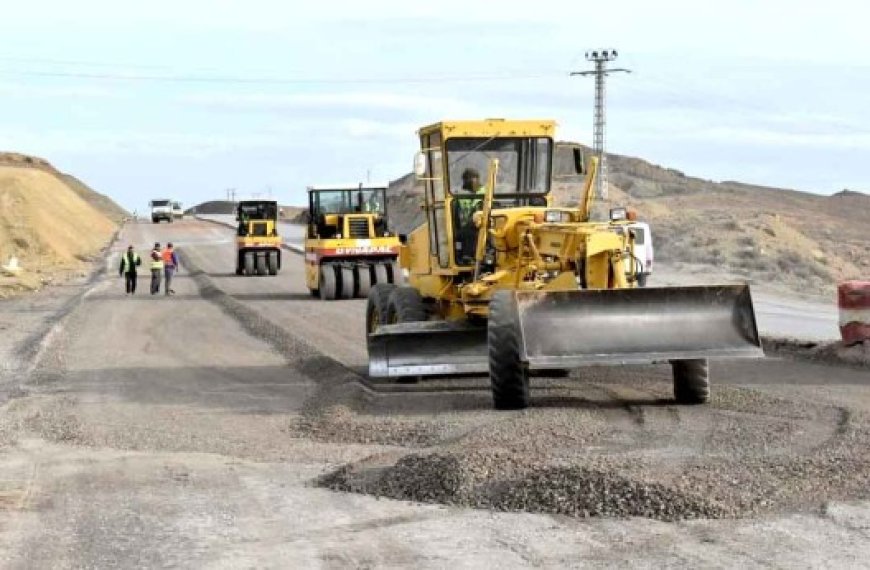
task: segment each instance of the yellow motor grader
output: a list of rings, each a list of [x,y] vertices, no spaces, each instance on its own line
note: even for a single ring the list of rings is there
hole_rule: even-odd
[[[408,235],[400,251],[400,264],[409,274],[407,285],[376,284],[369,293],[366,318],[369,373],[372,377],[403,378],[488,372],[496,409],[522,409],[529,405],[529,370],[562,370],[585,365],[609,365],[671,362],[676,400],[682,403],[704,403],[709,397],[708,358],[763,357],[749,289],[747,284],[661,288],[637,287],[638,277],[644,273],[643,260],[632,258],[634,236],[624,209],[612,209],[610,220],[590,220],[597,164],[594,158],[585,161],[581,147],[570,148],[571,175],[586,177],[577,207],[553,207],[551,195],[555,149],[555,122],[547,120],[506,121],[498,119],[478,121],[446,121],[423,127],[419,132],[421,148],[415,159],[415,173],[425,183],[425,222]]]

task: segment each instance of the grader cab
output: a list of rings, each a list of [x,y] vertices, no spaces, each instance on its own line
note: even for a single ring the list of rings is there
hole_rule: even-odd
[[[525,408],[529,403],[529,370],[562,370],[582,365],[625,364],[665,361],[672,364],[676,400],[687,403],[705,402],[709,395],[708,358],[762,356],[748,285],[744,284],[670,288],[637,288],[644,262],[632,258],[634,236],[627,219],[590,220],[597,164],[594,159],[585,160],[581,148],[573,148],[569,162],[575,176],[586,175],[574,208],[552,206],[555,122],[489,120],[437,123],[420,129],[421,152],[415,157],[415,173],[424,183],[426,221],[409,235],[401,251],[401,264],[409,274],[408,285],[376,284],[369,296],[366,320],[370,376],[392,378],[488,372],[497,409]]]

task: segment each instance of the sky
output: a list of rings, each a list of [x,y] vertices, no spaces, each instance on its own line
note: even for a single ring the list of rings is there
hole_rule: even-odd
[[[556,119],[561,139],[592,143],[593,79],[568,75],[590,67],[583,54],[591,48],[616,48],[620,56],[614,64],[632,72],[612,75],[607,82],[607,151],[635,156],[709,180],[734,180],[828,194],[844,189],[870,190],[864,158],[870,150],[870,35],[865,32],[870,8],[858,0],[803,3],[769,0],[715,2],[611,0],[607,2],[483,0],[396,1],[158,0],[136,3],[101,0],[30,0],[4,5],[0,33],[0,150],[39,155],[130,209],[144,211],[150,198],[167,196],[188,205],[225,197],[232,187],[238,197],[272,197],[286,204],[304,204],[306,185],[390,181],[411,171],[418,127],[442,120],[498,117]]]

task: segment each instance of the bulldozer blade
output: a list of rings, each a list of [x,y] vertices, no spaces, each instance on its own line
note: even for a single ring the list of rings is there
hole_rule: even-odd
[[[420,322],[384,325],[368,336],[369,376],[375,378],[487,373],[488,369],[487,330],[485,326],[441,321]]]
[[[600,364],[635,364],[685,359],[763,357],[748,285],[719,285],[711,286],[561,291],[514,291],[521,337],[520,358],[532,369],[549,369]]]

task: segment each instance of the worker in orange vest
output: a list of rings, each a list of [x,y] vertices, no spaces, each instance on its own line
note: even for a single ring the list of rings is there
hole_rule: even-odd
[[[178,258],[173,248],[173,244],[170,241],[162,253],[162,257],[165,279],[165,295],[175,294],[175,291],[171,287],[172,278],[178,266]]]

